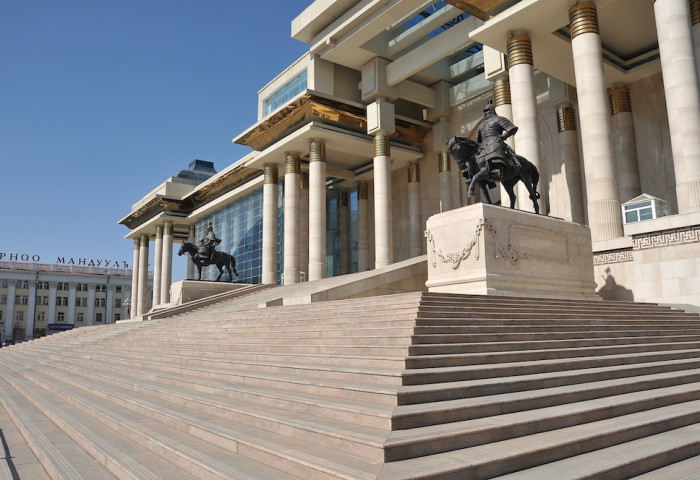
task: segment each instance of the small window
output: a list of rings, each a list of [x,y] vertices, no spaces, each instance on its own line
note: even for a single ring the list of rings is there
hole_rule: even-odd
[[[83,322],[84,320],[84,314],[82,313],[78,313],[77,316],[77,322]]]
[[[97,323],[101,323],[102,321],[102,313],[96,313],[95,318],[95,322]]]
[[[7,279],[3,279],[2,282],[2,288],[8,288],[8,283]]]
[[[57,315],[57,322],[63,322],[65,320],[65,316],[64,312],[58,312]]]

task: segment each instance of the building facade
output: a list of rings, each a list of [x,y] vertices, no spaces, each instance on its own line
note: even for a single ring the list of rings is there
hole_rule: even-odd
[[[426,253],[425,222],[431,215],[481,200],[467,198],[463,178],[446,148],[452,136],[475,137],[487,101],[494,101],[498,113],[509,118],[520,129],[509,141],[516,152],[538,166],[541,213],[589,226],[592,235],[596,277],[602,298],[700,304],[700,98],[697,57],[700,51],[700,0],[434,0],[315,1],[291,21],[292,37],[308,44],[310,50],[258,92],[258,121],[232,141],[251,147],[252,152],[209,178],[166,193],[165,185],[143,198],[121,222],[131,229],[127,237],[134,239],[134,266],[156,251],[154,304],[166,302],[173,237],[197,241],[210,221],[222,239],[222,247],[247,262],[239,282],[288,284],[381,267]],[[669,205],[664,215],[631,215],[646,208],[628,202],[652,197]],[[521,187],[517,207],[527,211],[532,205]],[[498,185],[490,197],[502,198]]]
[[[40,337],[57,332],[85,326],[114,323],[130,317],[129,306],[132,273],[130,269],[61,264],[46,264],[28,261],[0,261],[0,340],[21,341]]]

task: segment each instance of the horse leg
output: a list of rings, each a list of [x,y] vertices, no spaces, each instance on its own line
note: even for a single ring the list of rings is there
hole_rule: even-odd
[[[220,273],[219,274],[216,279],[217,283],[219,281],[223,274],[223,267],[222,265],[217,263],[216,265]]]
[[[198,275],[198,281],[199,279],[201,282],[202,277],[201,279],[202,271],[202,267],[200,263],[197,263]]]
[[[516,200],[516,196],[514,190],[514,184],[510,183],[503,183],[504,188],[506,191],[509,197],[510,201],[510,208],[514,210]]]
[[[481,181],[485,179],[488,175],[488,169],[482,169],[473,176],[471,180],[467,194],[467,197],[470,198],[474,196],[474,189],[477,184],[481,185]]]
[[[525,185],[529,193],[529,197],[533,203],[533,208],[535,213],[539,215],[539,205],[537,199],[539,198],[539,194],[536,190],[539,178],[539,177],[533,179],[533,175],[529,175],[522,176],[521,179]]]

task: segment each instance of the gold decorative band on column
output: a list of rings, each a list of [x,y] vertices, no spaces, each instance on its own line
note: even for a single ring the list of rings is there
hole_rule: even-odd
[[[163,233],[163,229],[162,225],[157,225],[155,226],[156,230],[156,238],[158,238],[162,239]]]
[[[166,221],[163,226],[164,228],[164,235],[172,235],[173,222]]]
[[[586,33],[594,33],[599,34],[599,27],[596,7],[593,2],[580,2],[570,7],[569,12],[569,19],[570,33],[572,39],[579,35]]]
[[[438,154],[438,165],[439,173],[452,170],[451,169],[451,165],[449,159],[449,153],[447,152],[441,152],[439,153]]]
[[[532,46],[530,38],[528,35],[515,35],[507,40],[507,63],[509,68],[519,64],[525,64],[534,65],[533,58]]]
[[[560,133],[566,131],[576,131],[576,121],[575,110],[571,107],[561,107],[557,110],[558,130]]]
[[[300,189],[303,190],[308,190],[309,188],[308,173],[306,172],[301,172],[300,175]]]
[[[700,0],[690,0],[689,2],[690,6],[691,20],[691,24],[694,25],[700,23]]]
[[[265,164],[264,171],[264,184],[278,184],[278,168],[276,164]]]
[[[339,193],[339,206],[342,207],[348,207],[349,203],[348,201],[349,195],[348,197],[348,192],[344,190],[340,190]]]
[[[503,105],[511,105],[511,96],[510,89],[509,80],[502,78],[495,81],[493,86],[494,96],[494,102],[496,108]]]
[[[300,158],[298,154],[294,153],[287,153],[285,160],[285,174],[296,174],[300,173]]]
[[[611,115],[624,112],[632,112],[629,90],[627,87],[616,87],[618,88],[613,88],[608,91]]]
[[[374,157],[385,156],[390,156],[390,141],[389,136],[381,134],[377,134],[374,138]]]
[[[366,181],[362,181],[358,183],[357,188],[358,196],[358,200],[368,200],[368,185]]]
[[[310,162],[320,161],[321,162],[325,162],[326,155],[325,148],[325,142],[318,140],[311,140],[309,147],[309,158]]]
[[[420,182],[419,165],[414,163],[410,163],[408,166],[408,182],[411,183]]]

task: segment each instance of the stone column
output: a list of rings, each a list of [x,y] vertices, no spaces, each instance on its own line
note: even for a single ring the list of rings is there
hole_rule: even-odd
[[[380,133],[374,136],[374,212],[375,234],[375,268],[380,268],[393,263],[393,241],[392,234],[393,226],[392,211],[390,155],[390,140],[388,135]]]
[[[640,180],[635,136],[629,89],[624,86],[616,86],[609,90],[609,98],[613,136],[613,151],[615,160],[618,191],[618,197],[621,203],[628,201],[642,194]]]
[[[451,163],[449,153],[450,152],[445,151],[438,153],[437,159],[438,163],[438,177],[440,189],[440,212],[448,211],[452,209],[451,174]]]
[[[114,323],[113,315],[114,301],[114,293],[115,285],[107,285],[106,303],[105,324]],[[154,288],[154,296],[155,294],[155,286]]]
[[[67,321],[71,325],[75,325],[75,308],[76,292],[77,284],[73,282],[69,283],[68,317]]]
[[[132,266],[132,280],[130,298],[130,318],[136,318],[138,314],[138,302],[139,280],[139,268],[140,246],[140,237],[134,238],[134,244]],[[89,322],[93,321],[92,316]],[[94,293],[94,286],[93,288],[93,295]]]
[[[349,219],[349,196],[347,191],[341,190],[339,193],[339,211],[338,209],[339,221],[340,249],[340,274],[343,275],[348,274],[350,270],[349,266],[350,256]]]
[[[325,142],[313,139],[310,143],[309,186],[309,273],[308,277],[309,281],[321,279],[326,277],[326,175]]]
[[[284,210],[284,277],[283,281],[284,285],[299,283],[300,279],[300,182],[300,161],[298,153],[287,153],[285,167]]]
[[[277,254],[278,232],[278,168],[276,164],[266,164],[264,168],[263,203],[263,224],[262,247],[262,277],[261,279],[263,284],[277,284]]]
[[[495,81],[493,86],[494,100],[494,107],[497,114],[510,120],[513,122],[513,111],[509,79],[505,78],[500,78]],[[503,206],[510,207],[510,199],[504,187],[500,183],[499,198]],[[521,195],[525,196],[522,198],[528,198],[529,193],[522,193],[528,191],[524,188],[523,191],[516,191],[516,199],[515,208],[519,208]],[[505,141],[509,146],[515,150],[515,136],[511,136]],[[493,201],[499,200],[491,194]],[[522,205],[527,206],[528,202],[523,201]],[[517,123],[513,123],[517,126]]]
[[[27,327],[25,333],[25,339],[34,339],[34,330],[36,310],[36,295],[37,281],[32,279],[29,283],[29,299],[28,310]]]
[[[173,222],[165,221],[163,228],[162,266],[162,271],[160,299],[161,303],[170,303],[170,287],[172,282],[173,240]]]
[[[596,6],[591,2],[581,2],[569,8],[569,14],[575,75],[577,86],[582,146],[585,166],[586,186],[588,201],[588,218],[593,242],[622,236],[621,212],[616,183],[608,102],[604,80],[602,49],[598,26]]]
[[[654,9],[670,131],[676,182],[676,193],[679,213],[683,214],[700,211],[700,93],[690,17],[690,8],[688,0],[655,0]],[[697,12],[698,6],[694,2],[693,11]]]
[[[573,222],[583,224],[585,220],[585,213],[583,207],[583,201],[577,128],[575,111],[573,107],[564,105],[557,109],[558,133],[561,168],[564,173],[565,183],[560,191],[566,198],[566,204],[562,208],[552,212],[552,214]]]
[[[140,316],[148,312],[149,307],[148,288],[148,276],[149,254],[149,236],[144,234],[140,236],[139,262],[138,281],[138,310],[137,315]]]
[[[538,129],[537,104],[534,82],[534,75],[533,58],[531,41],[528,35],[521,34],[512,36],[507,40],[508,72],[512,106],[512,121],[518,128],[518,132],[514,135],[515,151],[535,165],[542,176],[544,176],[540,156],[540,142]],[[535,212],[531,201],[527,201],[529,194],[525,186],[519,181],[517,194],[519,209]],[[541,204],[546,205],[546,199],[542,198]]]
[[[154,246],[154,265],[153,288],[153,306],[161,304],[161,284],[162,280],[163,250],[163,231],[161,225],[156,225],[156,230]]]
[[[186,263],[186,278],[191,280],[195,278],[196,267],[192,261],[189,254],[184,256]],[[196,246],[197,245],[195,235],[195,225],[190,225],[188,231],[188,237],[187,242],[191,243]]]
[[[409,224],[409,257],[412,258],[422,255],[423,251],[424,227],[421,216],[420,173],[418,164],[412,163],[408,165],[408,202]]]
[[[300,173],[300,197],[299,220],[299,254],[300,276],[300,281],[308,281],[309,263],[309,180],[307,171]]]
[[[94,319],[95,315],[94,311],[95,305],[95,288],[96,286],[93,282],[88,285],[88,297],[87,304],[88,308],[87,317],[87,325],[90,326],[94,325]],[[131,310],[131,318],[135,318],[134,307],[134,303],[132,303]],[[134,292],[134,290],[131,291]]]
[[[358,272],[369,271],[369,218],[368,195],[368,185],[366,181],[360,181],[357,186],[358,204],[358,261]]]
[[[3,339],[13,339],[14,315],[15,296],[16,286],[16,282],[12,280],[8,282],[8,289],[7,306],[5,324],[5,331]],[[53,304],[55,310],[55,285],[54,288],[54,295]]]

